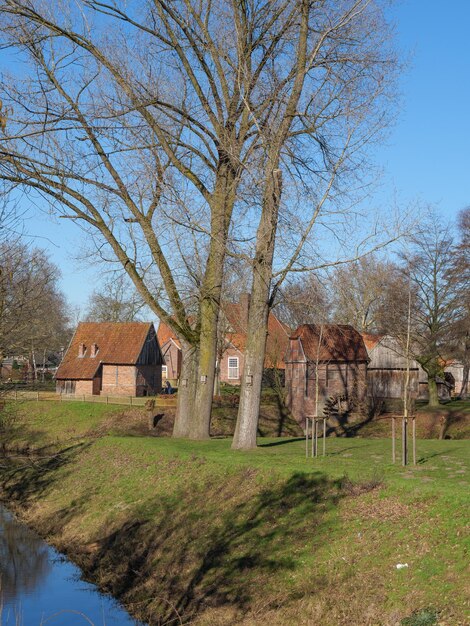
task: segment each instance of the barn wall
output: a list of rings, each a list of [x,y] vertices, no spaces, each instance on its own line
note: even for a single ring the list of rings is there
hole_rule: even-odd
[[[182,358],[181,351],[171,340],[162,346],[163,359],[163,363],[167,368],[167,378],[173,386],[177,386],[180,375],[181,367],[181,360]]]
[[[136,388],[137,368],[132,365],[103,365],[102,376],[102,386],[101,395],[130,396],[136,396]]]
[[[382,369],[391,370],[389,369],[405,370],[408,365],[408,360],[403,354],[404,351],[398,340],[392,337],[384,337],[373,349],[369,350],[369,354],[370,360],[369,365],[369,369]],[[410,359],[409,364],[410,369],[415,369],[419,367],[415,360]]]
[[[75,394],[78,395],[84,394],[85,395],[93,395],[93,380],[78,380],[76,381],[75,390]]]
[[[137,361],[137,365],[153,365],[162,364],[162,358],[156,335],[153,325],[150,329],[141,352]]]
[[[299,340],[291,340],[289,356],[286,365],[286,382],[287,404],[293,416],[304,429],[305,425],[305,417],[323,416],[323,409],[329,397],[345,396],[349,399],[356,398],[360,401],[365,400],[367,388],[367,366],[365,362],[323,362],[318,364],[318,406],[315,397],[317,373],[315,363],[307,363],[300,344]]]
[[[140,365],[137,369],[136,392],[137,396],[155,395],[161,392],[162,386],[162,376],[161,365]]]
[[[372,398],[381,398],[385,399],[402,398],[404,393],[406,376],[406,371],[400,370],[374,370],[369,368],[367,374],[367,395]],[[410,394],[412,398],[417,398],[419,394],[418,383],[418,370],[410,370]]]
[[[56,392],[63,394],[74,394],[76,387],[76,380],[69,380],[57,379],[56,382]]]

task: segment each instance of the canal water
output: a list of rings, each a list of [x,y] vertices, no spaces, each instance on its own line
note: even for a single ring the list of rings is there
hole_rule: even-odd
[[[80,580],[80,570],[47,544],[26,526],[18,521],[0,503],[0,626],[80,626],[84,625],[103,626],[139,626],[111,597],[99,593],[95,586]]]

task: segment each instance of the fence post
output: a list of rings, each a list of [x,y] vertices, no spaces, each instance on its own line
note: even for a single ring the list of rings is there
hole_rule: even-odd
[[[406,417],[403,417],[402,422],[402,466],[406,466],[408,462],[408,435],[407,431],[408,421]]]
[[[308,447],[309,429],[309,419],[310,418],[306,417],[306,458],[308,458]]]
[[[323,456],[326,456],[326,418],[323,418]]]
[[[39,391],[36,392],[37,394],[36,400],[39,401]]]
[[[395,417],[392,417],[392,462],[395,463],[396,461],[396,449],[395,444],[396,446],[395,424]]]

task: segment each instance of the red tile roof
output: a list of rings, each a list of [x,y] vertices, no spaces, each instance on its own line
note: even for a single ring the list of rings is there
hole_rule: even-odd
[[[244,353],[246,346],[247,329],[246,320],[246,313],[242,304],[238,303],[224,302],[221,307],[221,311],[226,321],[222,318],[220,323],[226,327],[223,329],[226,341],[232,345],[242,353]],[[270,368],[275,367],[279,369],[285,369],[284,357],[288,348],[288,341],[291,330],[279,321],[272,312],[268,318],[268,334],[266,346],[265,367]],[[171,338],[181,350],[181,344],[173,332],[164,322],[160,322],[157,335],[161,347]]]
[[[142,322],[82,322],[78,326],[63,360],[60,365],[56,374],[56,379],[65,379],[86,380],[93,379],[101,363],[112,364],[136,364],[145,342],[153,324]],[[95,357],[90,357],[92,344],[98,345],[98,351]],[[79,357],[80,344],[84,344],[86,348],[85,356]]]
[[[173,332],[168,325],[161,321],[160,320],[159,326],[157,332],[157,338],[160,346],[163,347],[163,345],[167,343],[170,339],[174,341],[178,348],[181,349],[181,344],[179,340]]]
[[[359,332],[349,325],[342,325],[330,324],[316,325],[312,324],[310,325],[302,325],[292,334],[292,339],[300,339],[306,358],[310,361],[316,361],[317,359],[322,362],[329,361],[368,361],[369,357],[363,340]]]
[[[384,335],[380,335],[367,333],[361,333],[361,335],[368,351],[372,350],[379,342],[383,339]]]

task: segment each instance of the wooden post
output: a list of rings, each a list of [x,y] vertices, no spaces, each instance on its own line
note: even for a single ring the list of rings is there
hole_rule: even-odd
[[[319,422],[317,417],[315,417],[315,447],[314,445],[315,453],[315,457],[318,457],[318,438]]]
[[[392,462],[395,463],[396,461],[396,443],[395,422],[395,417],[392,417]]]
[[[326,418],[323,418],[323,456],[326,456]]]
[[[417,462],[416,453],[416,418],[417,417],[413,416],[412,421],[412,441],[413,463],[415,466]]]
[[[310,418],[306,417],[306,431],[305,429],[306,435],[306,458],[308,458],[308,447],[309,429],[309,419]]]
[[[110,396],[106,395],[106,405],[110,404],[109,403],[109,397]]]
[[[311,438],[311,457],[314,458],[315,454],[315,435],[316,423],[315,418],[312,418]]]
[[[406,417],[403,417],[402,422],[402,466],[406,466],[408,462],[408,448],[407,433],[407,429],[408,421]]]

